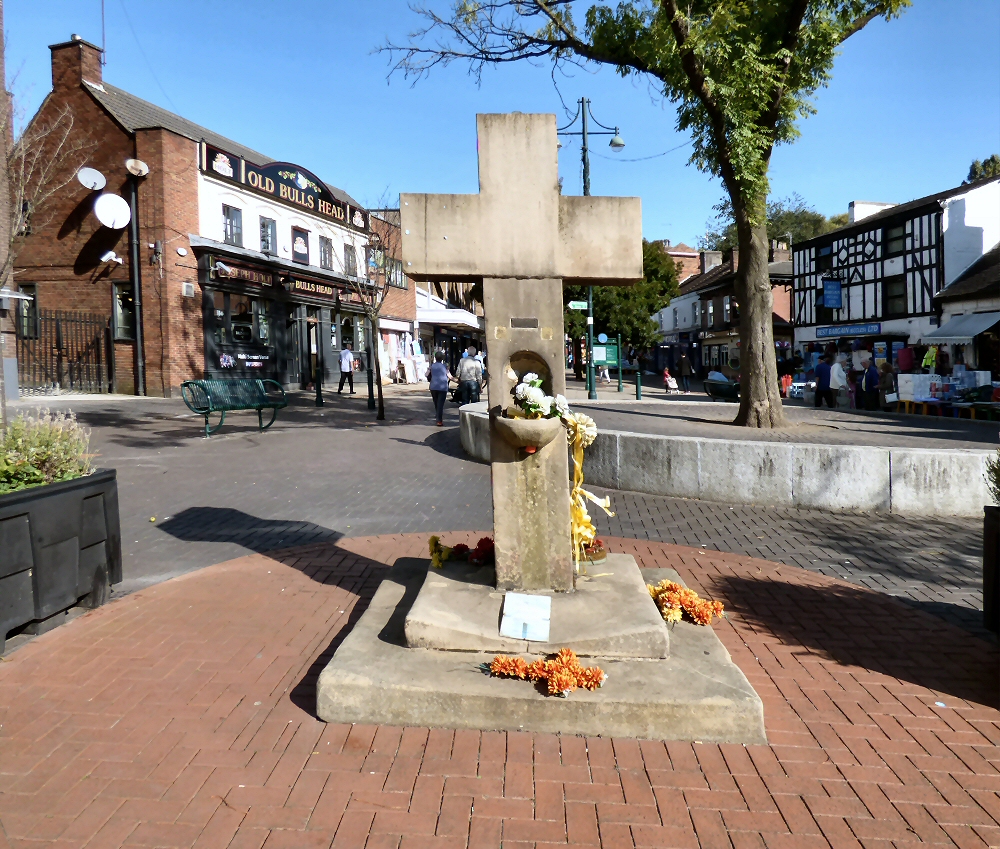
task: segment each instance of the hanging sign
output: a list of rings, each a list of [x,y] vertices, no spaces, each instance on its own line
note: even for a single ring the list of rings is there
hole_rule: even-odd
[[[830,309],[843,309],[842,284],[840,280],[836,279],[825,278],[822,280],[823,286],[823,306]]]

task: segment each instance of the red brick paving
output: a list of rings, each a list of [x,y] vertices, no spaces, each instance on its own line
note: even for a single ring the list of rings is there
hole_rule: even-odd
[[[424,551],[424,534],[354,539],[219,564],[117,600],[27,644],[0,664],[0,847],[334,847],[338,849],[487,849],[491,847],[713,847],[771,849],[825,847],[987,846],[1000,844],[1000,725],[997,648],[889,597],[813,573],[752,558],[631,540],[612,539],[612,549],[634,553],[642,566],[674,566],[692,586],[725,602],[732,618],[714,627],[763,700],[769,746],[715,745],[514,733],[322,724],[313,717],[315,679],[343,632],[357,618],[392,560]],[[475,533],[445,539],[474,541]]]

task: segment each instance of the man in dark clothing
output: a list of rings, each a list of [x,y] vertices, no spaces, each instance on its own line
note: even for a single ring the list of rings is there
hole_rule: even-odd
[[[815,407],[820,408],[824,399],[831,409],[835,408],[835,400],[830,386],[831,382],[831,374],[832,358],[828,355],[817,364],[815,371],[816,380],[815,399]]]
[[[863,361],[864,373],[862,380],[862,385],[864,397],[864,409],[871,411],[878,411],[880,408],[878,391],[879,383],[879,371],[871,359]]]

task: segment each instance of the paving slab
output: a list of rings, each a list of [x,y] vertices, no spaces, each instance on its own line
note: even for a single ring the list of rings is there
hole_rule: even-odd
[[[631,555],[609,554],[606,561],[579,576],[575,592],[544,594],[551,597],[550,642],[537,642],[500,636],[498,629],[505,593],[494,587],[495,575],[492,567],[476,567],[463,562],[446,562],[442,569],[430,569],[428,560],[423,562],[426,577],[404,623],[407,646],[435,650],[549,654],[569,645],[581,656],[664,659],[669,653],[669,631],[647,591],[635,559]]]
[[[450,728],[541,732],[748,744],[766,744],[761,700],[712,629],[678,622],[672,633],[670,657],[656,660],[596,659],[609,681],[596,692],[576,691],[567,698],[550,696],[530,682],[492,678],[479,669],[493,658],[491,653],[439,651],[406,646],[404,621],[427,576],[426,560],[400,558],[382,582],[368,608],[319,677],[317,688],[317,716],[330,723],[383,723]]]

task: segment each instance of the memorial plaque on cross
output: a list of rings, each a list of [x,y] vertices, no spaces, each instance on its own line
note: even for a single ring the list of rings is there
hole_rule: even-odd
[[[485,313],[497,584],[499,589],[570,591],[574,584],[570,529],[568,452],[564,432],[530,453],[498,421],[513,402],[512,390],[524,372],[537,372],[548,395],[565,393],[565,359],[562,284],[627,285],[642,279],[641,207],[639,198],[563,196],[558,181],[556,120],[553,114],[477,114],[480,194],[473,195],[400,194],[404,271],[416,281],[482,281]]]

